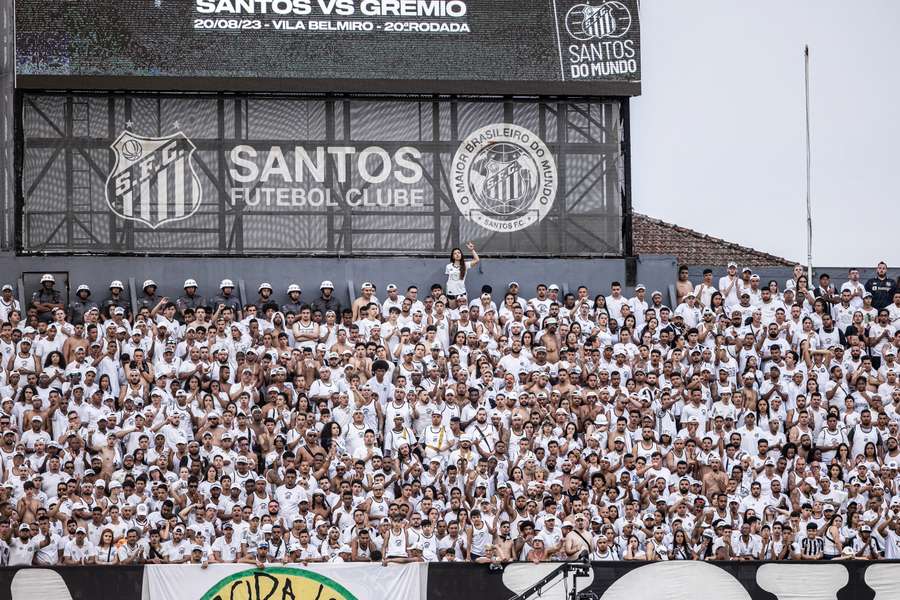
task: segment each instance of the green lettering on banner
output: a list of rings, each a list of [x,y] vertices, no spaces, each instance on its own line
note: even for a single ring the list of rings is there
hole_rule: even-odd
[[[203,595],[199,600],[264,600],[297,600],[297,598],[315,600],[358,600],[352,593],[339,583],[318,573],[298,568],[284,567],[274,567],[263,570],[249,570],[235,573],[221,580]]]

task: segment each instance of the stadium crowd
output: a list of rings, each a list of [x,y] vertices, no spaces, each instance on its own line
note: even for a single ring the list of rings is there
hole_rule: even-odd
[[[577,289],[565,294],[551,281],[526,292],[513,280],[503,291],[466,289],[466,274],[480,259],[470,243],[471,259],[455,248],[443,282],[424,288],[365,282],[349,307],[339,301],[329,280],[311,294],[288,282],[259,283],[257,298],[243,304],[229,278],[214,292],[189,279],[177,294],[163,296],[154,281],[144,281],[139,298],[131,299],[118,279],[101,293],[81,284],[66,306],[51,274],[23,308],[7,284],[0,299],[0,480],[0,563],[16,565],[246,562],[250,564],[340,562],[619,560],[788,560],[900,558],[900,362],[900,291],[882,262],[874,278],[862,282],[856,269],[834,283],[825,273],[812,283],[799,265],[789,281],[767,281],[731,262],[721,277],[708,270],[695,282],[682,266],[674,283],[675,297],[637,285],[629,298],[617,281],[604,290]]]

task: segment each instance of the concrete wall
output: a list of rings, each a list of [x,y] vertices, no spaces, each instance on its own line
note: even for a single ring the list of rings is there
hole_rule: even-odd
[[[222,278],[243,281],[246,297],[255,299],[257,286],[265,280],[274,286],[277,298],[281,299],[288,284],[299,283],[304,291],[302,298],[310,300],[317,294],[320,282],[326,279],[333,280],[339,298],[344,302],[357,292],[363,281],[372,281],[383,298],[386,284],[394,283],[404,290],[408,285],[416,284],[425,292],[432,283],[446,284],[445,259],[411,258],[336,259],[248,258],[155,258],[82,256],[18,257],[0,254],[0,283],[11,283],[18,288],[21,281],[22,297],[28,297],[36,289],[41,273],[50,272],[56,274],[59,289],[86,283],[94,290],[94,299],[103,299],[110,280],[121,279],[127,287],[129,278],[134,279],[137,293],[144,279],[153,279],[160,285],[159,292],[174,297],[181,294],[183,281],[189,277],[198,281],[203,295],[215,294]],[[505,259],[485,258],[466,279],[470,294],[476,294],[485,283],[493,286],[495,300],[499,301],[509,282],[516,280],[529,298],[538,282],[558,284],[563,291],[574,291],[580,285],[587,285],[591,295],[608,292],[611,281],[620,281],[629,295],[634,287],[627,285],[626,259]],[[642,283],[651,291],[660,290],[668,304],[670,288],[676,279],[677,265],[674,257],[651,255],[636,258],[634,283]],[[755,268],[764,284],[770,279],[778,280],[780,289],[791,275],[791,268]],[[823,267],[814,270],[814,278],[826,271],[838,287],[846,279],[847,267]],[[690,277],[695,283],[701,279],[704,267],[691,265]],[[725,274],[725,265],[712,265],[715,279]],[[865,268],[861,270],[861,280],[874,276],[874,268]],[[888,275],[896,277],[900,272],[892,268]]]
[[[220,258],[148,258],[84,256],[24,257],[0,256],[0,283],[16,283],[21,279],[26,298],[37,288],[40,275],[45,272],[57,274],[57,289],[63,289],[66,279],[72,291],[83,282],[91,286],[95,300],[105,298],[110,280],[121,279],[128,287],[128,279],[133,277],[138,293],[144,279],[154,279],[159,285],[159,293],[174,296],[181,295],[183,280],[190,277],[198,281],[201,293],[207,295],[215,293],[222,278],[244,280],[246,296],[255,299],[257,286],[264,281],[272,284],[280,299],[289,283],[299,283],[304,291],[302,298],[310,300],[317,295],[320,282],[326,279],[334,281],[339,299],[347,302],[352,287],[355,293],[363,281],[372,281],[377,287],[379,297],[387,284],[394,283],[404,290],[413,283],[426,290],[433,283],[446,284],[445,259],[397,258],[352,259]],[[477,293],[484,284],[493,285],[495,301],[499,301],[509,282],[516,280],[529,298],[538,282],[555,283],[565,292],[586,284],[592,294],[608,293],[610,282],[616,280],[626,284],[626,261],[622,259],[485,259],[466,277],[469,294]],[[636,283],[642,283],[650,290],[659,289],[665,293],[676,276],[675,258],[663,256],[648,256],[636,259]]]

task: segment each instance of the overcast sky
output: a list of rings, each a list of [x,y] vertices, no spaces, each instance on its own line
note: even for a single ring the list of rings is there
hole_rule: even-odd
[[[811,56],[813,264],[817,266],[873,265],[883,258],[892,267],[900,266],[900,115],[900,0],[791,0],[641,0],[643,95],[632,102],[633,200],[636,211],[797,261],[806,258],[803,62],[802,47],[808,42]]]

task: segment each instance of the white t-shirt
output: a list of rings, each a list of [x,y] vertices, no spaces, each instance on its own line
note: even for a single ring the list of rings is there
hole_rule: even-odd
[[[34,555],[39,545],[33,538],[23,543],[17,536],[11,539],[9,546],[10,550],[8,566],[31,566]]]
[[[900,537],[892,529],[887,528],[884,535],[885,547],[885,558],[891,560],[900,558]]]
[[[162,549],[163,553],[169,561],[179,561],[189,556],[191,545],[186,540],[182,539],[179,543],[175,544],[174,540],[162,543]]]
[[[458,266],[453,263],[448,263],[445,268],[445,273],[447,276],[446,292],[450,295],[455,296],[466,294],[465,279],[460,277],[460,270]],[[469,261],[465,261],[466,273],[471,268],[473,263]]]
[[[234,562],[240,551],[240,541],[236,535],[233,535],[230,543],[226,541],[225,537],[223,536],[216,538],[212,545],[212,550],[220,552],[221,560],[227,562]]]
[[[695,296],[704,307],[709,307],[712,295],[717,290],[714,284],[707,285],[703,281],[694,287],[694,292]]]
[[[38,547],[36,549],[36,562],[41,565],[55,565],[59,563],[59,549],[63,543],[63,538],[52,532],[49,534],[51,539],[50,544],[42,548],[39,547],[44,539],[44,534],[37,534],[32,540]]]
[[[743,286],[743,281],[738,277],[735,278],[736,280],[726,296],[726,291],[731,284],[732,279],[727,275],[719,278],[718,286],[720,293],[724,296],[723,300],[726,308],[730,307],[738,303]]]
[[[98,564],[111,564],[118,558],[118,550],[115,545],[112,545],[104,549],[96,545],[95,550],[96,559]]]
[[[862,308],[863,304],[862,295],[865,291],[863,283],[858,281],[854,283],[848,280],[842,284],[841,291],[846,289],[854,293],[851,299],[850,304],[852,308],[857,309]],[[858,290],[859,295],[855,294]]]
[[[95,547],[86,538],[80,547],[75,540],[68,541],[65,545],[63,553],[64,558],[68,558],[78,562],[95,555]]]
[[[552,532],[544,528],[536,536],[544,541],[545,548],[550,548],[559,545],[562,540],[562,532],[559,528],[555,528]]]

